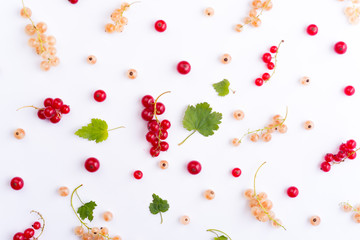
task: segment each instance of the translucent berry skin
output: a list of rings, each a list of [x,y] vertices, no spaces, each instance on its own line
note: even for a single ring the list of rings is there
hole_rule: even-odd
[[[334,49],[336,53],[341,54],[342,54],[346,53],[347,49],[347,46],[345,42],[339,41],[341,42],[337,42],[334,46]]]
[[[94,95],[94,99],[98,102],[102,102],[106,99],[106,95],[105,91],[101,90],[96,90],[98,91],[95,91]]]
[[[269,80],[270,78],[270,74],[269,73],[265,73],[262,75],[262,79],[265,81]]]
[[[213,200],[215,197],[215,192],[213,190],[209,189],[208,191],[207,189],[204,193],[204,197],[208,200]]]
[[[69,195],[69,188],[65,186],[63,186],[59,188],[58,191],[59,195],[63,197],[65,197]]]
[[[267,63],[271,62],[272,57],[270,53],[265,53],[264,55],[263,53],[262,60],[266,63]]]
[[[177,67],[177,71],[181,74],[185,75],[189,73],[191,69],[191,65],[186,61],[182,61],[178,63]]]
[[[164,119],[164,121],[163,119],[160,125],[161,129],[166,130],[168,130],[171,126],[171,124],[169,120]]]
[[[86,160],[84,165],[86,170],[90,172],[96,172],[99,168],[100,167],[100,163],[98,159],[91,157]]]
[[[55,98],[52,104],[52,107],[55,109],[60,109],[63,104],[63,101],[59,98]]]
[[[326,162],[330,162],[334,160],[333,159],[334,155],[330,153],[327,153],[324,158]]]
[[[160,161],[159,165],[161,169],[167,169],[169,164],[168,163],[167,161],[163,160],[161,161]]]
[[[352,140],[348,140],[346,143],[347,148],[350,149],[355,149],[356,147],[356,141],[351,139]]]
[[[196,175],[200,173],[202,168],[200,163],[197,161],[192,161],[188,163],[187,168],[189,173],[193,175]]]
[[[111,221],[113,218],[113,214],[109,211],[105,212],[103,215],[103,219],[107,222]]]
[[[160,153],[160,150],[156,148],[158,147],[152,147],[150,150],[150,155],[153,157],[158,157]]]
[[[52,106],[53,102],[53,99],[51,98],[46,98],[44,101],[44,105],[45,107]]]
[[[312,216],[310,219],[310,221],[311,225],[316,226],[318,226],[319,225],[321,221],[320,217],[316,216]]]
[[[294,187],[296,186],[292,186],[288,188],[287,191],[287,195],[292,198],[294,198],[298,196],[299,192],[298,188]]]
[[[312,24],[308,26],[307,29],[307,33],[312,36],[316,35],[318,32],[318,27],[314,24]]]
[[[41,227],[41,223],[37,221],[33,223],[32,227],[36,230],[40,229]]]
[[[354,87],[349,85],[350,86],[345,87],[344,89],[344,93],[348,96],[352,96],[355,92],[355,88]]]
[[[63,114],[68,114],[70,111],[70,107],[67,105],[62,105],[60,109],[60,112]]]
[[[273,70],[275,66],[273,62],[269,62],[268,64],[267,62],[267,67],[269,70]]]
[[[242,172],[240,168],[234,168],[232,171],[232,176],[235,177],[239,177],[240,176]]]
[[[24,186],[24,182],[22,178],[18,177],[15,177],[11,180],[10,185],[13,188],[11,189],[17,190],[21,190],[23,187]]]
[[[16,129],[14,133],[14,137],[19,140],[23,139],[25,136],[25,131],[23,129],[19,128],[17,129]]]
[[[327,162],[323,162],[320,167],[322,171],[327,172],[329,172],[331,169],[331,165]]]
[[[270,49],[271,54],[272,53],[276,53],[278,49],[277,46],[272,46]]]
[[[13,240],[25,240],[24,234],[20,232],[16,233],[13,237]]]
[[[255,85],[258,86],[262,86],[264,81],[262,80],[264,79],[258,78],[255,80]]]
[[[188,225],[190,222],[190,218],[187,216],[183,216],[180,218],[180,222],[184,225]]]
[[[164,32],[167,28],[167,26],[166,22],[162,20],[159,20],[155,22],[154,26],[156,31],[160,32]]]
[[[160,150],[163,151],[167,151],[169,148],[169,144],[166,142],[164,141],[160,143]]]
[[[145,95],[142,99],[142,101],[141,99],[142,104],[145,108],[152,107],[154,103],[154,98],[150,95]]]
[[[162,115],[165,111],[165,105],[163,103],[159,102],[157,102],[156,105],[156,114],[158,115]]]
[[[24,237],[29,239],[33,237],[35,233],[35,232],[33,228],[29,228],[25,230],[24,233]]]
[[[135,171],[133,175],[135,179],[139,180],[143,177],[143,173],[139,170]]]
[[[44,109],[39,109],[41,110],[38,110],[37,114],[39,119],[45,120],[46,118],[44,111]]]
[[[141,116],[143,119],[143,120],[147,121],[151,121],[153,119],[154,113],[150,108],[146,108],[142,111]]]

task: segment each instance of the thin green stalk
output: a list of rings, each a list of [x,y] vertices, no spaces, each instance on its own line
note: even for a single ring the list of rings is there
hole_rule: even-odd
[[[194,130],[191,134],[186,137],[183,141],[178,144],[179,146],[183,144],[184,142],[196,132],[196,130]]]
[[[78,219],[81,223],[83,225],[89,230],[91,230],[91,228],[87,226],[87,224],[81,220],[81,219],[77,213],[73,205],[73,197],[76,192],[79,188],[83,186],[82,184],[80,185],[76,188],[74,190],[71,195],[70,202],[71,200],[71,206],[74,212]]]
[[[209,229],[205,231],[211,232],[217,235],[218,238],[220,236],[215,232],[217,232],[224,234],[227,238],[228,236],[229,240],[232,240],[231,237],[224,232],[220,230],[214,229]]]
[[[109,131],[111,131],[122,128],[126,128],[124,126],[120,126],[120,127],[113,128],[108,130]]]

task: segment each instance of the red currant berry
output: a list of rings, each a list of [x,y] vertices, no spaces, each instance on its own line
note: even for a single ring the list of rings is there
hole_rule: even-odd
[[[159,156],[160,152],[159,148],[158,150],[157,147],[152,147],[150,150],[150,154],[152,157],[156,157]]]
[[[352,86],[347,86],[346,88],[345,86],[344,93],[348,96],[352,96],[355,92],[355,88]]]
[[[134,172],[133,175],[135,179],[139,180],[143,177],[143,173],[139,170],[138,170]]]
[[[292,186],[288,188],[287,191],[287,195],[292,198],[294,198],[298,196],[299,192],[298,188],[294,187],[296,186]]]
[[[168,132],[165,130],[161,131],[161,132],[160,136],[159,136],[161,140],[165,140],[168,136]]]
[[[101,90],[96,90],[98,91],[95,91],[94,95],[94,99],[98,102],[102,102],[106,99],[106,95],[105,91]]]
[[[151,132],[157,133],[159,131],[160,127],[156,120],[154,119],[148,122],[148,130]]]
[[[333,161],[333,159],[334,155],[330,153],[327,153],[324,158],[325,158],[326,163],[327,162],[329,162]]]
[[[150,142],[153,147],[158,147],[159,145],[160,140],[157,138],[154,139]]]
[[[335,52],[339,54],[343,54],[347,51],[347,47],[346,43],[345,43],[341,41],[339,42],[337,42],[334,47]]]
[[[356,152],[350,152],[348,156],[348,159],[352,160],[356,158],[357,154]]]
[[[50,118],[50,122],[54,124],[58,123],[58,121],[59,123],[61,119],[61,115],[58,114],[54,115],[54,116]]]
[[[344,143],[343,143],[339,146],[339,150],[344,151],[342,152],[347,152],[348,150],[347,145]]]
[[[262,86],[263,84],[263,79],[259,78],[258,77],[255,81],[255,85],[258,86]]]
[[[145,108],[153,106],[154,102],[154,98],[153,97],[149,95],[145,95],[142,99],[141,102],[142,100],[142,104]]]
[[[327,162],[323,162],[321,165],[321,170],[325,172],[329,172],[331,169],[331,165]]]
[[[152,141],[156,139],[156,134],[152,132],[148,132],[146,135],[146,140],[151,143]]]
[[[87,171],[91,172],[95,172],[99,169],[100,165],[100,161],[99,163],[98,159],[91,157],[86,160],[84,165]]]
[[[168,130],[171,126],[171,125],[170,121],[165,119],[164,121],[163,119],[160,125],[161,129],[166,130]]]
[[[13,240],[25,240],[24,234],[20,232],[16,233],[13,237]]]
[[[164,32],[166,30],[167,26],[166,22],[162,20],[157,20],[159,21],[156,21],[154,26],[155,26],[156,31],[160,32]]]
[[[13,188],[11,189],[17,190],[21,190],[23,187],[24,186],[24,182],[22,178],[18,177],[15,177],[11,180],[10,185]]]
[[[336,155],[333,155],[333,161],[337,162],[341,162],[342,158],[339,157],[338,154],[334,154]]]
[[[44,101],[44,105],[45,107],[52,106],[53,102],[53,99],[51,98],[46,98]]]
[[[240,168],[234,168],[232,171],[232,176],[235,177],[239,177],[240,176],[242,172]]]
[[[53,108],[54,107],[49,106],[44,109],[44,115],[47,117],[45,118],[50,118],[54,116],[56,112]]]
[[[270,53],[265,53],[264,55],[263,53],[262,60],[266,63],[267,63],[271,62],[272,57]]]
[[[276,46],[272,46],[270,49],[271,54],[272,53],[276,53],[278,49],[278,47]]]
[[[156,105],[156,114],[159,115],[163,114],[165,111],[165,105],[163,103],[159,102],[157,102]]]
[[[189,73],[191,69],[191,65],[186,61],[182,61],[178,63],[177,68],[177,69],[179,73],[184,75]]]
[[[72,4],[74,4],[78,3],[78,0],[67,0]]]
[[[270,74],[269,73],[265,73],[262,75],[262,79],[265,81],[269,80],[270,78]]]
[[[41,227],[41,223],[37,221],[33,223],[32,227],[36,230],[40,229]]]
[[[163,141],[161,142],[160,143],[160,150],[163,151],[167,151],[169,148],[169,144],[167,142]]]
[[[352,140],[348,140],[346,144],[347,148],[350,149],[355,149],[356,147],[356,141],[351,139]]]
[[[202,168],[200,163],[197,161],[192,161],[188,163],[187,168],[189,173],[194,175],[199,174]]]
[[[41,119],[43,120],[46,119],[46,117],[44,113],[44,109],[39,109],[41,110],[38,110],[37,114],[40,120]]]
[[[59,98],[55,98],[52,104],[52,107],[55,109],[60,109],[63,104],[63,101]]]
[[[314,24],[312,24],[308,26],[307,29],[307,33],[312,36],[316,35],[318,32],[318,27]]]
[[[24,237],[29,239],[33,237],[35,233],[35,232],[33,228],[29,228],[25,230],[24,233]]]
[[[267,67],[269,70],[273,70],[275,66],[273,62],[269,62],[268,64],[267,62]]]
[[[340,157],[338,158],[343,159],[345,156],[346,158],[346,152],[345,151],[341,151],[341,150],[337,153],[337,157]]]
[[[60,109],[60,112],[63,114],[68,114],[70,111],[70,107],[67,105],[62,105]]]
[[[152,120],[154,115],[154,110],[153,112],[150,108],[146,108],[142,111],[141,115],[143,119],[143,120],[147,121],[151,121]]]

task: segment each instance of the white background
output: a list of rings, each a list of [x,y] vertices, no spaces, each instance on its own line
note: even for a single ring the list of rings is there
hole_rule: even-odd
[[[46,219],[46,229],[42,239],[77,239],[72,230],[79,224],[70,207],[69,197],[63,198],[57,194],[57,188],[64,185],[72,189],[81,184],[85,184],[79,193],[85,201],[95,200],[98,205],[92,226],[107,226],[112,234],[120,234],[124,240],[212,239],[206,228],[217,228],[226,232],[234,239],[334,239],[342,237],[352,238],[360,233],[360,226],[351,219],[351,214],[342,212],[338,205],[341,201],[360,202],[360,193],[358,189],[360,161],[356,160],[337,165],[328,173],[321,172],[319,165],[327,152],[335,152],[340,143],[352,138],[360,143],[359,108],[360,94],[348,97],[343,94],[343,88],[350,84],[359,89],[360,63],[360,26],[351,26],[342,11],[347,4],[333,0],[274,0],[274,9],[263,14],[261,28],[247,28],[241,33],[234,32],[233,26],[241,21],[250,9],[250,0],[236,1],[194,0],[146,0],[132,6],[125,15],[130,20],[124,32],[110,35],[104,32],[104,25],[109,22],[111,12],[121,5],[120,1],[80,0],[76,6],[64,1],[27,0],[26,5],[32,9],[34,22],[45,21],[48,25],[48,33],[55,36],[61,64],[47,72],[40,71],[40,59],[27,44],[28,37],[23,30],[28,21],[20,17],[21,1],[2,1],[0,9],[1,30],[0,47],[0,102],[1,106],[0,131],[0,214],[0,239],[12,239],[13,234],[28,228],[35,219],[30,210],[39,210]],[[160,99],[167,106],[163,117],[173,122],[168,139],[170,150],[154,160],[148,153],[149,145],[145,140],[146,124],[141,118],[141,97],[146,94],[158,95],[167,90],[173,91]],[[195,133],[182,147],[176,145],[190,133],[182,128],[181,120],[188,104],[194,104],[208,101],[215,110],[223,113],[223,121],[215,135],[207,138]],[[256,168],[264,161],[268,162],[259,174],[257,185],[258,191],[265,191],[274,204],[274,210],[288,230],[274,229],[267,223],[260,223],[251,216],[247,201],[241,194],[251,186]],[[240,136],[249,129],[263,128],[274,114],[285,112],[289,106],[288,133],[284,135],[274,134],[272,142],[255,144],[247,140],[239,147],[232,147],[230,139]],[[59,97],[71,106],[71,112],[56,125],[38,119],[34,109],[15,110],[19,107],[32,104],[40,106],[46,97]],[[126,128],[111,132],[107,141],[99,144],[78,138],[74,132],[95,117],[106,120],[110,128],[125,124]],[[266,70],[260,56],[283,38],[285,42],[279,51],[279,65],[274,78],[260,89],[252,82]],[[164,216],[164,224],[160,225],[160,216],[151,215],[148,208],[153,192],[170,201],[170,209]],[[216,95],[211,84],[227,77],[238,93],[221,98]],[[82,166],[87,157],[97,157],[101,163],[100,171],[90,174]],[[186,171],[186,164],[193,159],[200,161],[203,167],[201,174],[193,176]],[[190,74],[184,76],[177,73],[175,64],[182,60],[190,61],[192,68]],[[26,186],[20,191],[10,189],[9,182],[13,176],[23,177]],[[341,40],[348,44],[348,53],[339,56],[333,50],[333,44]],[[92,95],[96,89],[104,89],[109,97],[100,104],[93,100]],[[159,33],[154,30],[153,25],[157,19],[164,19],[169,26],[165,33]],[[301,192],[296,199],[288,198],[284,191],[291,185],[297,186]],[[313,37],[306,34],[305,27],[312,23],[318,24],[319,34]],[[18,126],[26,130],[26,137],[20,141],[11,136]],[[105,224],[100,215],[107,210],[114,212],[114,221]],[[319,227],[310,226],[308,218],[316,213],[323,221]],[[231,113],[240,108],[247,114],[243,121],[234,120]],[[135,68],[139,74],[137,80],[130,80],[125,76],[128,68]],[[223,53],[230,53],[233,59],[229,65],[222,65],[219,59]],[[209,202],[201,194],[209,188],[216,192],[216,198]],[[302,124],[307,120],[315,121],[315,130],[305,131]],[[88,65],[85,58],[92,53],[99,59],[97,65]],[[210,5],[215,9],[215,15],[210,18],[203,15],[203,10]],[[240,178],[233,178],[229,172],[235,167],[240,167],[243,172]],[[138,182],[132,176],[133,170],[143,170],[144,178]],[[311,76],[311,86],[302,86],[298,80],[304,76]],[[158,162],[164,159],[170,162],[170,168],[164,171],[158,167]],[[191,223],[186,226],[179,224],[181,215],[190,215]]]

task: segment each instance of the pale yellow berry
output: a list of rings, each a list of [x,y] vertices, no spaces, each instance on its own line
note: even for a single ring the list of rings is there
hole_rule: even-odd
[[[93,235],[90,233],[86,233],[82,235],[82,240],[93,240]]]
[[[237,32],[241,32],[243,29],[243,25],[242,24],[239,24],[235,25],[235,31]]]
[[[32,24],[29,24],[25,26],[25,33],[30,36],[34,35],[36,32],[36,31]]]
[[[251,208],[257,206],[259,206],[259,204],[257,200],[255,199],[251,199],[249,202],[249,207]]]
[[[256,133],[250,135],[250,140],[253,142],[257,142],[259,139],[259,135]]]
[[[359,213],[355,213],[353,217],[353,218],[356,223],[360,223],[360,214]]]
[[[306,77],[302,77],[300,80],[301,84],[304,85],[309,85],[310,83],[310,78],[305,76]]]
[[[261,139],[265,142],[267,142],[271,141],[272,137],[273,136],[269,133],[264,133],[261,135]]]
[[[245,198],[249,200],[252,200],[254,197],[254,191],[251,189],[247,189],[244,193]]]
[[[261,24],[261,20],[258,18],[256,17],[251,20],[251,25],[254,27],[259,27]]]
[[[233,112],[233,117],[237,120],[243,120],[245,116],[244,112],[241,110],[237,110]]]
[[[183,216],[180,218],[180,222],[184,225],[188,225],[190,222],[190,218],[187,216]]]
[[[106,24],[105,27],[105,31],[108,33],[113,33],[115,30],[115,25],[110,23],[108,24]]]
[[[51,66],[49,62],[47,61],[42,61],[40,65],[40,68],[44,71],[48,71],[49,70]]]
[[[272,9],[273,5],[272,1],[270,0],[266,0],[265,3],[264,1],[262,6],[264,10],[268,11]]]
[[[210,190],[206,190],[204,193],[204,197],[209,200],[211,200],[215,198],[215,192],[214,191],[209,189]]]
[[[46,40],[49,46],[54,46],[56,43],[56,38],[53,36],[48,36]]]
[[[266,200],[268,197],[266,193],[265,192],[261,192],[256,196],[261,200]]]
[[[232,141],[232,145],[235,146],[239,146],[240,144],[240,140],[238,138],[234,138]]]
[[[345,15],[349,17],[353,15],[355,11],[355,9],[354,8],[349,6],[350,7],[346,7],[344,11]]]
[[[20,15],[25,18],[30,18],[32,16],[32,12],[31,9],[30,9],[26,7],[24,8],[22,8],[20,12]]]
[[[344,203],[346,204],[343,204],[341,205],[341,209],[346,212],[351,212],[352,211],[352,207],[348,204]]]
[[[278,127],[278,132],[282,133],[286,133],[288,129],[287,126],[288,125],[282,124]]]
[[[314,127],[314,123],[313,122],[309,120],[310,121],[306,121],[304,124],[304,128],[307,130],[312,130]]]
[[[251,9],[249,13],[249,16],[252,17],[256,17],[257,16],[257,12],[256,9]]]
[[[36,29],[41,33],[45,33],[47,30],[47,24],[43,22],[39,22],[36,26]]]
[[[54,47],[50,47],[49,46],[48,51],[51,56],[55,56],[57,52],[57,49]]]
[[[87,63],[88,63],[92,65],[96,64],[97,60],[97,58],[93,55],[91,55],[87,57]]]
[[[24,138],[25,136],[25,131],[23,129],[19,128],[15,130],[14,135],[15,138],[20,140]]]
[[[262,212],[262,214],[261,212],[257,218],[258,220],[262,222],[266,222],[270,220],[269,219],[268,215],[264,212]]]
[[[129,69],[127,73],[128,78],[131,79],[136,79],[137,77],[137,71],[134,69]]]
[[[122,32],[124,30],[124,26],[120,24],[119,24],[115,26],[115,31],[118,32]]]
[[[108,228],[104,227],[101,227],[100,229],[100,233],[104,235],[108,235],[109,231]]]
[[[207,16],[213,16],[214,14],[214,9],[211,7],[209,7],[204,10],[204,14]]]
[[[28,41],[28,45],[33,48],[37,47],[39,45],[35,38],[30,38]]]
[[[103,219],[108,222],[109,220],[110,222],[113,218],[113,214],[109,211],[105,212],[103,215]]]
[[[120,19],[120,23],[123,25],[127,25],[128,21],[129,20],[125,17],[121,17]]]
[[[262,7],[262,1],[260,0],[253,0],[252,5],[252,6],[254,9],[258,9]]]
[[[232,59],[230,55],[228,54],[224,54],[221,58],[221,62],[224,64],[226,64],[230,63]]]
[[[168,162],[164,160],[163,160],[159,162],[159,165],[161,169],[167,169],[168,167]]]
[[[320,224],[321,220],[319,216],[312,216],[310,219],[310,221],[311,225],[316,226],[318,226]]]
[[[255,217],[257,217],[263,212],[261,208],[257,206],[253,206],[252,208],[251,206],[251,214]]]
[[[100,229],[96,227],[94,227],[91,229],[91,233],[94,235],[98,235],[100,233]]]
[[[245,17],[244,20],[245,25],[246,24],[250,24],[252,20],[252,18],[250,17]]]
[[[76,227],[75,227],[74,231],[75,235],[80,236],[82,236],[84,232],[84,230],[82,226],[78,226]]]
[[[272,221],[272,226],[276,228],[279,228],[282,223],[280,220],[281,219],[275,219],[275,221]]]
[[[111,239],[114,240],[122,240],[120,236],[115,236]]]
[[[69,188],[65,186],[63,186],[59,188],[58,191],[59,195],[63,197],[65,197],[69,195]]]
[[[53,66],[58,66],[60,63],[60,59],[59,58],[55,56],[56,57],[52,57],[50,60],[50,65]]]
[[[261,202],[261,204],[265,209],[266,210],[268,211],[272,209],[273,205],[272,201],[268,200],[265,200]]]

